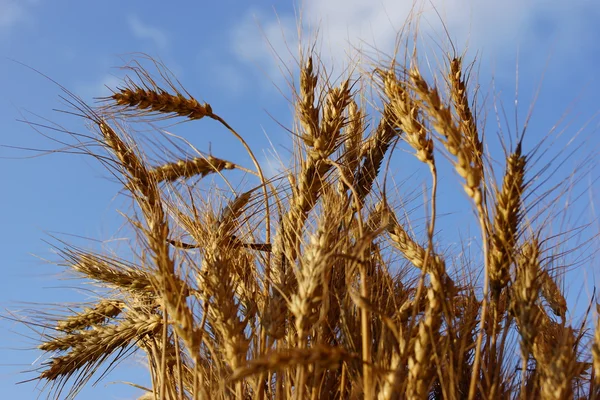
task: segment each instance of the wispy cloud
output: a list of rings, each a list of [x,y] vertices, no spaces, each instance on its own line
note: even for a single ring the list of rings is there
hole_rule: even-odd
[[[112,94],[111,90],[113,90],[119,86],[122,86],[123,80],[117,76],[108,74],[103,76],[95,82],[82,83],[75,85],[75,94],[77,95],[86,101],[93,101],[94,98],[108,96]]]
[[[232,28],[230,40],[231,50],[239,60],[261,68],[272,79],[277,79],[282,76],[280,68],[284,65],[289,65],[297,55],[298,41],[295,17],[285,16],[279,18],[273,17],[253,8],[247,12],[245,17]]]
[[[367,45],[376,45],[384,51],[392,51],[396,38],[396,32],[401,29],[412,12],[421,17],[419,29],[423,36],[432,35],[436,39],[444,40],[443,21],[456,44],[462,45],[468,43],[470,47],[477,49],[485,48],[490,49],[495,53],[507,51],[514,54],[516,48],[533,49],[542,42],[557,40],[556,46],[576,42],[586,37],[582,28],[586,25],[595,24],[595,17],[600,16],[600,3],[586,0],[574,0],[568,3],[557,0],[535,0],[525,2],[521,0],[506,0],[499,2],[486,2],[466,0],[434,0],[423,2],[423,6],[413,9],[411,1],[379,0],[377,6],[366,0],[330,0],[326,1],[306,0],[305,18],[309,23],[322,28],[324,39],[330,43],[332,51],[343,51],[350,43],[355,44],[363,41]]]
[[[412,1],[384,0],[304,0],[301,12],[304,32],[319,32],[321,55],[339,63],[346,60],[356,47],[368,50],[373,47],[387,54],[393,53],[398,34],[411,14],[419,16],[419,32],[422,37],[430,36],[439,43],[446,43],[444,24],[451,35],[451,39],[463,49],[465,44],[476,51],[483,50],[495,56],[524,54],[546,58],[549,52],[558,51],[565,54],[586,51],[586,46],[592,45],[595,39],[586,34],[586,28],[595,24],[600,16],[600,2],[587,0],[574,0],[570,2],[555,0],[505,0],[501,2],[484,2],[468,0],[435,0],[425,1],[414,9]],[[296,17],[289,15],[264,14],[250,9],[245,20],[238,24],[232,36],[232,47],[239,59],[256,63],[270,72],[275,72],[279,63],[266,42],[271,41],[274,53],[286,56],[289,52],[281,38],[283,33],[291,34],[288,49],[295,50]]]
[[[231,63],[221,63],[209,66],[212,76],[214,76],[213,84],[220,89],[226,90],[229,96],[239,96],[244,91],[246,82],[243,77],[243,73]]]
[[[168,38],[166,33],[162,30],[158,28],[151,26],[147,24],[141,20],[136,16],[131,16],[128,21],[130,29],[136,38],[152,41],[157,48],[164,49],[168,44]]]
[[[9,29],[25,21],[29,17],[28,8],[35,1],[19,0],[0,0],[0,29]]]

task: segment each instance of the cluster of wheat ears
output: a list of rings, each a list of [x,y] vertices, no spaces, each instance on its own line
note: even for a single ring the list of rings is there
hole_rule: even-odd
[[[211,106],[197,101],[171,78],[161,84],[140,64],[129,65],[130,77],[97,107],[72,102],[95,132],[88,150],[120,179],[135,205],[127,218],[138,239],[138,250],[128,259],[65,245],[60,252],[64,266],[99,285],[99,300],[56,318],[44,328],[40,349],[49,354],[36,376],[58,395],[66,390],[72,397],[98,371],[136,350],[146,356],[151,383],[142,399],[326,399],[330,398],[401,399],[501,399],[508,398],[547,399],[596,398],[600,392],[600,330],[586,337],[586,325],[573,326],[566,320],[567,304],[555,271],[551,271],[544,230],[532,230],[528,222],[529,158],[520,137],[507,151],[502,172],[492,172],[475,103],[476,94],[467,85],[469,69],[461,56],[450,55],[435,78],[428,79],[414,53],[402,64],[397,60],[333,83],[315,53],[301,56],[299,81],[293,100],[296,118],[293,167],[268,180],[247,142]],[[215,120],[245,146],[255,170],[210,155],[174,160],[159,166],[152,162],[127,127],[128,121],[157,121],[169,118],[185,121]],[[453,172],[476,216],[481,256],[471,259],[441,251],[436,232],[438,167],[440,157]],[[385,160],[397,145],[407,146],[429,174],[424,229],[415,234],[408,212],[391,200],[385,185]],[[237,170],[246,173],[247,191],[199,191],[197,181],[210,175],[224,181]],[[378,106],[365,101],[366,88],[373,88]],[[163,78],[168,77],[162,65],[156,64]]]

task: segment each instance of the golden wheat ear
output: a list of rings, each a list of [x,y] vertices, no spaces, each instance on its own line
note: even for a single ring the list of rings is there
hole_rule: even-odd
[[[596,325],[594,333],[594,337],[592,345],[593,374],[593,384],[595,388],[596,393],[600,393],[600,304],[596,303]]]
[[[201,104],[181,87],[173,75],[163,64],[150,59],[159,72],[162,84],[166,87],[161,87],[139,61],[134,61],[132,65],[123,68],[136,77],[139,83],[128,77],[125,78],[125,85],[114,90],[112,95],[99,100],[107,105],[102,109],[110,113],[124,113],[128,116],[138,116],[142,117],[155,116],[166,118],[178,116],[194,120],[213,116],[212,109],[208,103]]]
[[[61,386],[72,376],[77,374],[75,387],[86,382],[96,370],[100,364],[112,354],[134,345],[136,341],[147,335],[151,336],[162,329],[162,318],[157,315],[149,315],[141,316],[129,315],[126,319],[114,324],[97,325],[95,329],[66,334],[44,343],[40,347],[43,351],[58,352],[65,352],[65,354],[53,356],[46,364],[45,369],[40,373],[39,378]]]
[[[115,105],[120,106],[126,109],[135,109],[141,114],[147,113],[162,114],[172,114],[185,117],[193,120],[212,115],[212,109],[207,103],[201,104],[194,98],[187,98],[180,94],[171,94],[161,89],[153,90],[140,87],[132,83],[130,87],[120,89],[109,98],[113,100]]]
[[[187,160],[181,160],[174,162],[164,164],[153,168],[148,171],[157,182],[171,182],[181,178],[190,178],[196,176],[204,177],[210,174],[220,172],[224,170],[232,170],[236,168],[236,164],[211,156],[206,157],[198,157]]]
[[[105,322],[118,316],[126,305],[123,301],[107,299],[103,299],[96,304],[93,308],[87,308],[80,313],[68,317],[57,322],[56,330],[68,333],[85,329],[105,323]],[[46,349],[39,347],[44,350],[48,351],[53,349]]]
[[[492,228],[489,270],[490,282],[493,297],[497,299],[502,289],[510,282],[510,267],[515,260],[515,251],[521,228],[522,210],[522,199],[525,183],[525,177],[526,157],[522,154],[521,143],[519,143],[516,149],[507,159],[507,164],[502,187],[496,195],[496,202],[494,220]]]

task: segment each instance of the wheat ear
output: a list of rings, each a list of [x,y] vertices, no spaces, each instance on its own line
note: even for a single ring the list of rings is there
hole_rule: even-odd
[[[577,374],[578,365],[575,333],[571,327],[551,320],[540,307],[541,320],[536,328],[540,331],[535,340],[533,351],[540,377],[540,398],[544,400],[557,400],[573,398],[573,382]]]
[[[358,355],[350,353],[342,348],[338,347],[315,346],[307,349],[299,349],[295,348],[289,349],[285,349],[265,355],[265,357],[255,359],[248,362],[246,366],[240,368],[228,379],[235,381],[266,371],[273,371],[282,370],[299,365],[313,365],[320,368],[330,368],[338,366],[341,362],[360,359]]]
[[[540,320],[540,310],[536,303],[538,298],[539,288],[539,280],[540,266],[539,262],[540,252],[540,245],[536,238],[534,238],[524,244],[517,258],[516,266],[515,281],[511,289],[512,297],[512,311],[515,317],[521,338],[522,374],[522,385],[521,390],[524,391],[526,380],[527,362],[532,351],[538,331],[537,326]]]
[[[564,320],[567,310],[567,303],[565,298],[562,292],[555,281],[550,275],[548,271],[545,268],[541,273],[540,277],[541,283],[541,294],[546,300],[551,309],[555,315],[560,316]]]
[[[150,274],[138,267],[134,267],[118,261],[109,259],[108,257],[95,255],[74,250],[65,250],[63,256],[68,262],[68,267],[90,279],[97,281],[112,287],[135,293],[143,293],[154,296],[156,293]]]
[[[237,167],[236,165],[228,161],[227,161],[210,156],[208,157],[199,157],[188,160],[180,160],[175,162],[164,164],[149,170],[150,175],[158,182],[169,181],[174,181],[180,178],[188,178],[196,176],[204,177],[212,173],[219,172],[223,170],[231,170]]]
[[[390,106],[385,106],[381,119],[375,131],[364,143],[361,149],[361,164],[354,178],[354,185],[361,202],[371,191],[373,184],[379,173],[380,168],[384,158],[394,138],[397,134],[393,127],[391,111]]]
[[[506,170],[501,191],[497,194],[494,221],[492,228],[489,270],[490,283],[493,297],[497,298],[501,290],[508,284],[510,277],[510,266],[514,259],[515,245],[518,237],[522,208],[522,196],[524,188],[524,179],[526,160],[521,151],[521,144],[519,143],[515,151],[508,157]]]
[[[390,105],[392,112],[394,124],[405,133],[404,139],[416,152],[415,156],[421,161],[427,164],[434,164],[433,145],[433,141],[429,136],[422,120],[421,113],[418,103],[413,100],[407,90],[406,85],[398,81],[393,70],[390,70],[383,73],[383,90]]]
[[[98,362],[119,349],[127,347],[133,341],[139,340],[146,335],[151,335],[162,328],[162,319],[159,315],[141,316],[130,315],[127,319],[115,325],[111,324],[99,326],[92,330],[83,331],[76,334],[69,334],[54,342],[52,346],[48,344],[43,345],[45,350],[52,351],[59,351],[70,350],[67,354],[55,357],[47,364],[48,368],[41,373],[39,378],[51,381],[71,375],[80,369],[86,367],[91,369]]]
[[[596,325],[594,335],[594,339],[592,345],[592,355],[594,378],[594,384],[597,392],[600,392],[600,304],[596,303],[596,315],[597,313],[596,321]]]
[[[143,112],[154,113],[173,114],[189,118],[193,120],[212,115],[212,109],[208,103],[201,104],[192,97],[186,97],[179,93],[173,95],[162,89],[158,88],[154,89],[141,87],[130,81],[128,87],[120,88],[110,97],[118,106],[137,109]]]
[[[126,304],[121,301],[117,300],[104,299],[98,302],[94,307],[85,309],[80,313],[70,316],[63,320],[58,321],[56,329],[67,333],[88,328],[105,322],[110,319],[117,317],[121,312]]]
[[[462,57],[454,57],[450,63],[449,79],[450,85],[450,93],[458,118],[461,130],[467,141],[467,145],[472,154],[472,158],[477,165],[478,169],[483,172],[482,156],[483,154],[483,144],[479,136],[476,119],[468,100],[467,93],[467,83],[463,77],[462,68]]]
[[[437,88],[430,88],[428,84],[422,76],[417,68],[413,68],[410,72],[410,76],[413,87],[421,101],[422,107],[426,110],[434,129],[445,139],[443,143],[449,153],[456,157],[455,169],[460,176],[465,179],[465,183],[464,188],[469,197],[473,198],[475,204],[480,205],[482,200],[481,182],[482,176],[481,164],[467,148],[460,130],[456,125],[450,108],[444,105]]]

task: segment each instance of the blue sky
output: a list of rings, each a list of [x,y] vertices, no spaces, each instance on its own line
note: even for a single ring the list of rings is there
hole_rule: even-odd
[[[367,49],[374,44],[378,49],[391,54],[396,33],[411,10],[407,2],[392,0],[306,0],[299,5],[290,2],[225,0],[218,2],[179,1],[166,9],[164,1],[130,1],[76,2],[37,0],[0,0],[0,145],[54,150],[59,146],[17,119],[43,122],[43,117],[79,132],[86,131],[80,120],[51,110],[65,108],[58,97],[60,91],[53,83],[12,60],[35,68],[87,100],[109,93],[104,85],[116,86],[123,72],[115,68],[131,58],[132,53],[143,52],[162,59],[192,95],[208,103],[243,134],[264,162],[274,159],[269,149],[271,141],[284,160],[288,157],[289,137],[276,121],[289,127],[292,121],[290,106],[281,93],[290,94],[282,65],[292,65],[297,48],[296,21],[300,14],[308,32],[320,27],[322,55],[338,72],[352,46]],[[519,64],[519,114],[522,122],[543,74],[542,90],[530,128],[531,143],[545,135],[571,106],[564,133],[549,150],[549,154],[563,147],[589,121],[577,140],[584,140],[586,151],[598,154],[598,120],[591,117],[600,109],[598,67],[600,60],[600,3],[594,0],[496,1],[437,0],[426,4],[420,34],[430,46],[444,40],[444,33],[430,4],[434,4],[459,49],[468,42],[470,56],[478,54],[481,91],[487,93],[496,92],[513,121],[516,68]],[[50,266],[41,259],[53,259],[48,235],[63,233],[99,240],[114,239],[122,221],[115,211],[128,205],[114,196],[120,188],[93,158],[60,154],[25,159],[40,153],[0,146],[0,181],[3,187],[0,202],[2,273],[0,284],[0,308],[10,310],[32,308],[31,303],[50,303],[90,299],[88,291],[72,289],[80,282],[65,279],[61,269]],[[0,393],[7,398],[37,398],[35,383],[15,386],[14,382],[33,377],[18,373],[29,368],[40,354],[29,350],[35,345],[34,334],[7,320],[0,320]],[[217,156],[251,164],[237,143],[212,124],[187,126],[180,132],[196,146]],[[144,371],[138,360],[131,360],[101,383],[98,391],[86,391],[82,398],[134,398],[137,392],[122,385],[109,385],[114,380],[138,379]],[[586,175],[578,192],[584,193],[573,211],[573,226],[593,219],[598,205],[598,170]],[[571,299],[585,306],[594,283],[599,279],[594,275],[597,259],[572,273],[567,282]],[[571,172],[580,158],[570,158],[551,179],[557,180]],[[459,223],[465,214],[457,213],[445,220],[447,224]],[[492,109],[488,136],[496,136]],[[452,200],[465,202],[464,196],[452,192]],[[588,236],[599,232],[597,224],[589,229]],[[90,243],[74,237],[76,243]]]

